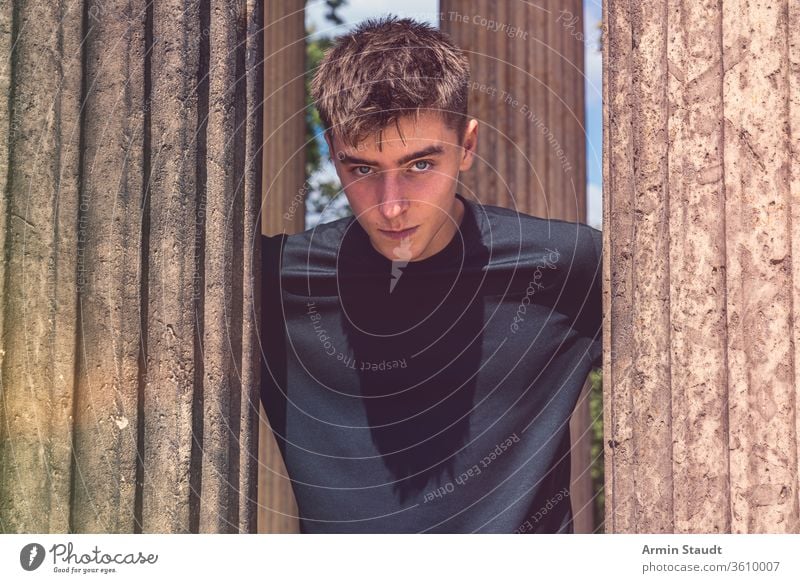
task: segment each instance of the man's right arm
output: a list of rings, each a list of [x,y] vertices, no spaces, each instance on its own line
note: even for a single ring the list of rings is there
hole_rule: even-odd
[[[259,332],[262,352],[261,357],[261,378],[260,397],[271,426],[278,436],[285,436],[286,416],[286,332],[282,306],[280,270],[283,245],[287,235],[261,236],[262,250],[262,294],[261,317]],[[283,451],[284,443],[283,439],[277,438],[279,448]]]

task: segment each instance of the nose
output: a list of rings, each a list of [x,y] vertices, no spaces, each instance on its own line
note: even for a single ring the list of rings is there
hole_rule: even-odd
[[[390,171],[384,171],[382,175],[379,198],[379,208],[381,213],[387,221],[391,221],[402,214],[406,209],[408,205],[399,177],[396,172]]]

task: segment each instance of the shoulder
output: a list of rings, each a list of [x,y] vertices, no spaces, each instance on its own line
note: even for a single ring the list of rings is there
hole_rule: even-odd
[[[281,245],[285,248],[307,248],[313,244],[318,246],[335,245],[337,246],[355,218],[353,216],[349,216],[326,223],[323,223],[298,233],[290,234],[278,234],[270,236],[262,235],[262,241],[264,245]]]
[[[326,223],[321,224],[301,232],[289,235],[285,234],[278,234],[270,236],[262,235],[263,255],[266,264],[281,264],[281,272],[288,273],[298,270],[307,275],[310,270],[319,270],[326,273],[335,269],[338,252],[344,236],[352,225],[356,217],[350,216]]]
[[[486,244],[491,243],[491,247],[516,247],[522,251],[541,251],[546,249],[571,262],[577,262],[587,267],[594,267],[602,257],[602,231],[581,222],[535,216],[509,208],[469,201],[480,227]]]

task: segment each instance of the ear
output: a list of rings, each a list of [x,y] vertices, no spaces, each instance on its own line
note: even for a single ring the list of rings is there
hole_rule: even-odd
[[[470,169],[473,163],[475,154],[477,149],[478,133],[478,120],[474,119],[470,119],[465,130],[465,135],[463,145],[462,158],[460,162],[459,169],[461,171],[465,171]]]

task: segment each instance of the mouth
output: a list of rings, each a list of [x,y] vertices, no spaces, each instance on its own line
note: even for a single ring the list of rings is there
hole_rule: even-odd
[[[405,238],[413,234],[419,228],[417,226],[406,229],[400,230],[387,230],[379,229],[380,232],[389,238],[397,240]]]

